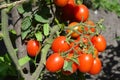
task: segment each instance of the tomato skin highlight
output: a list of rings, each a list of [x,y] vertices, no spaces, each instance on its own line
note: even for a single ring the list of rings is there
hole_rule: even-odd
[[[55,5],[59,6],[60,7],[64,7],[68,2],[68,0],[54,0]]]
[[[63,52],[69,50],[70,48],[69,44],[66,42],[66,37],[64,36],[60,36],[56,38],[55,38],[52,44],[52,46],[51,46],[53,51],[56,52]]]
[[[88,54],[84,53],[82,55],[78,57],[79,63],[78,67],[79,71],[84,73],[89,72],[93,64],[93,62],[94,58],[93,58],[92,54]]]
[[[103,37],[105,36],[99,35],[95,36],[93,36],[91,40],[91,41],[95,47],[99,52],[103,52],[106,48],[106,39]]]
[[[74,10],[75,19],[78,21],[80,21],[84,22],[88,19],[89,15],[89,11],[87,7],[85,5],[81,4],[79,5],[77,5]]]
[[[62,68],[64,64],[64,58],[59,55],[61,54],[57,53],[52,53],[54,54],[51,54],[48,58],[46,62],[46,67],[48,71],[52,72],[56,72],[62,69]]]
[[[95,75],[96,74],[100,73],[102,66],[101,60],[97,57],[94,59],[94,62],[91,69],[90,68],[89,74]]]
[[[41,47],[40,43],[36,40],[32,40],[32,39],[28,41],[27,44],[26,48],[29,56],[34,57],[38,54],[41,48]]]

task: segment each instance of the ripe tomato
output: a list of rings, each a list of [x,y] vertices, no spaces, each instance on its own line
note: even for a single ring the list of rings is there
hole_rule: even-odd
[[[93,54],[89,54],[83,53],[82,55],[78,57],[79,63],[78,67],[79,71],[84,73],[89,72],[93,64],[94,59],[92,55]]]
[[[55,5],[59,6],[60,7],[64,7],[68,2],[68,0],[54,0]]]
[[[96,57],[98,57],[98,51],[94,46],[94,52],[93,56]]]
[[[94,22],[90,20],[87,20],[85,23],[86,25],[84,29],[86,30],[84,31],[88,31],[89,28],[87,27],[90,27],[90,32],[95,32],[95,27],[94,29],[95,25]]]
[[[73,13],[74,8],[76,5],[75,1],[73,0],[68,0],[67,6],[66,4],[62,9],[62,19],[67,20],[72,20],[74,17],[74,11]]]
[[[78,21],[82,21],[83,22],[87,20],[89,16],[89,11],[87,7],[85,5],[81,4],[77,6],[74,8],[74,15],[76,20]]]
[[[76,63],[72,61],[72,67],[71,65],[72,69],[72,72],[68,71],[66,71],[62,70],[63,74],[68,75],[70,75],[77,71],[77,64]],[[67,57],[65,58],[68,62],[71,61],[71,57],[72,59],[74,55],[72,54],[74,53],[69,53]]]
[[[93,36],[91,40],[91,41],[97,50],[100,52],[104,51],[106,48],[106,41],[104,37],[105,36],[99,35],[95,36]]]
[[[29,40],[27,43],[27,44],[26,48],[29,56],[34,57],[38,54],[41,48],[41,47],[40,43],[36,40]]]
[[[47,70],[51,72],[55,72],[61,70],[64,64],[64,58],[59,55],[61,54],[57,53],[52,53],[54,54],[51,54],[48,58],[46,62],[46,66]]]
[[[95,59],[94,57],[94,62],[91,69],[90,69],[89,73],[93,75],[97,74],[101,71],[102,65],[101,61],[97,56]]]
[[[63,52],[69,50],[70,48],[69,44],[66,42],[66,37],[64,36],[60,36],[56,38],[55,38],[52,44],[52,50],[55,52]]]
[[[70,30],[71,29],[66,30],[67,33],[71,33],[71,37],[76,38],[80,36],[80,34],[74,31],[75,30],[79,32],[81,32],[81,25],[80,27],[78,22],[73,22],[68,25],[69,28],[73,28],[73,30]]]

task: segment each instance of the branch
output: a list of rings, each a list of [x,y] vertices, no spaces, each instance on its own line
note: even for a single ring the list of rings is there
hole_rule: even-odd
[[[12,3],[6,4],[4,4],[0,5],[0,9],[6,8],[10,6],[13,6],[24,3],[24,2],[28,2],[30,0],[19,0],[21,1],[16,1]]]
[[[24,74],[18,62],[18,61],[15,50],[14,49],[12,45],[12,43],[9,36],[8,25],[8,16],[6,12],[6,9],[4,9],[1,11],[1,15],[2,19],[1,17],[2,21],[1,19],[2,24],[1,28],[3,35],[3,39],[6,47],[8,51],[8,53],[14,64],[18,71],[20,71],[20,74],[23,78],[24,76]]]

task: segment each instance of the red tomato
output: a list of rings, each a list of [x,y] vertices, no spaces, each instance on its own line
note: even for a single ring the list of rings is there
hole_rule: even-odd
[[[76,38],[80,36],[80,34],[74,31],[75,30],[80,32],[81,31],[81,27],[80,27],[78,22],[73,22],[68,25],[69,28],[73,27],[73,30],[69,30],[71,29],[66,30],[67,33],[70,33],[71,31],[71,37]]]
[[[94,58],[93,58],[92,54],[88,54],[84,53],[82,55],[78,57],[79,63],[78,67],[79,71],[84,73],[89,72],[93,64],[93,62]]]
[[[95,27],[94,29],[95,25],[94,22],[90,20],[88,20],[84,23],[86,24],[85,29],[85,31],[88,31],[89,28],[88,27],[90,27],[90,31],[93,32],[95,32]],[[88,25],[89,26],[87,26],[87,25]]]
[[[87,20],[89,16],[89,11],[87,7],[85,5],[81,4],[77,6],[74,8],[74,15],[77,21],[82,21],[83,22]]]
[[[94,62],[91,69],[90,69],[89,73],[93,75],[100,73],[102,66],[101,60],[97,57],[94,59]]]
[[[54,0],[55,5],[59,6],[60,7],[64,7],[68,2],[68,0]]]
[[[38,54],[41,48],[41,47],[40,43],[36,40],[29,40],[27,43],[27,44],[26,48],[29,56],[34,57]]]
[[[99,35],[95,36],[93,36],[91,40],[91,41],[97,50],[100,52],[104,51],[106,48],[106,41],[104,37],[105,36]]]
[[[48,58],[46,62],[46,66],[47,70],[51,72],[55,72],[61,70],[64,64],[64,58],[59,55],[61,54],[57,53],[52,53],[54,54],[51,54]]]
[[[74,11],[73,13],[74,8],[76,5],[75,1],[73,0],[68,0],[67,6],[66,4],[62,9],[62,19],[67,20],[72,20],[74,17]]]
[[[69,50],[70,48],[69,44],[66,42],[66,37],[64,36],[60,36],[56,38],[55,38],[52,44],[52,50],[55,52],[63,52]]]
[[[72,72],[68,71],[63,71],[65,70],[61,71],[64,73],[62,74],[69,75],[70,75],[77,71],[77,64],[76,63],[72,61],[72,67],[71,65],[72,69]],[[69,53],[67,57],[66,58],[66,59],[68,62],[72,60],[70,59],[73,58],[73,53]]]

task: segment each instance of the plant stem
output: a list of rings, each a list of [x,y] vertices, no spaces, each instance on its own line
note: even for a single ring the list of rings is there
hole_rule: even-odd
[[[50,47],[52,46],[50,44],[46,44],[42,50],[42,52],[41,56],[42,54],[40,62],[37,68],[34,73],[33,72],[32,79],[30,80],[37,80],[39,76],[39,72],[40,74],[42,70],[46,61],[46,57]]]
[[[23,73],[21,68],[18,62],[18,57],[17,59],[16,53],[12,45],[12,43],[9,36],[8,25],[8,16],[6,12],[6,9],[4,9],[1,11],[1,15],[2,19],[1,17],[2,21],[1,19],[2,25],[1,29],[3,34],[3,39],[6,47],[8,51],[8,53],[14,64],[18,71],[20,71],[20,75],[23,77],[24,77],[24,73]]]

